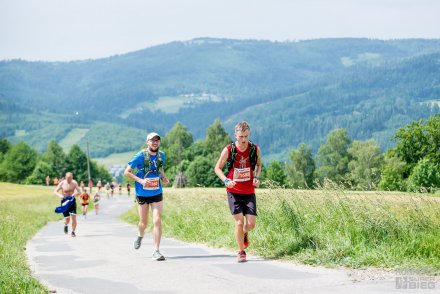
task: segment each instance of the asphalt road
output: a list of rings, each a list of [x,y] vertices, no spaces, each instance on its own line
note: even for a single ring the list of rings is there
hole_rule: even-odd
[[[365,278],[365,274],[342,269],[330,269],[298,265],[287,262],[272,261],[248,255],[248,263],[236,263],[236,252],[211,248],[197,244],[192,244],[166,238],[162,240],[161,251],[166,257],[166,261],[155,261],[151,259],[153,248],[151,235],[146,235],[139,250],[133,249],[133,242],[137,234],[136,227],[118,220],[118,216],[127,210],[133,203],[133,199],[126,196],[116,196],[112,199],[101,199],[101,214],[89,213],[86,220],[78,214],[77,238],[63,234],[63,225],[61,221],[49,223],[28,242],[26,250],[30,267],[34,275],[51,290],[61,293],[224,293],[403,293],[432,293],[437,290],[421,290],[417,291],[396,289],[396,277],[375,279]]]

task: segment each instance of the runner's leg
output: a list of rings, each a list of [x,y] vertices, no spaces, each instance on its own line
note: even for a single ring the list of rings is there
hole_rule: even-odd
[[[148,224],[148,221],[149,205],[145,203],[145,204],[140,205],[139,203],[138,206],[139,217],[138,232],[138,236],[139,236],[143,237],[144,235],[145,230]]]
[[[237,242],[238,248],[239,246],[239,251],[244,251],[244,232],[243,234],[244,226],[244,217],[242,213],[238,213],[238,214],[233,215],[235,223],[235,237]]]
[[[246,223],[244,227],[243,232],[246,233],[254,229],[255,228],[256,220],[256,216],[254,215],[247,214],[245,215],[246,221]]]
[[[163,201],[159,201],[161,202],[157,202],[151,203],[151,204],[153,215],[153,226],[154,224],[153,233],[153,237],[155,245],[155,250],[159,250],[160,243],[161,239],[161,232],[162,234],[161,227],[161,215],[163,208]]]
[[[76,230],[77,222],[76,218],[76,214],[71,214],[72,222],[72,231],[74,232]]]

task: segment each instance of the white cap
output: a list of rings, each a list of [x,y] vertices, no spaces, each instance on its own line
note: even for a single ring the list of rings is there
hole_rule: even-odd
[[[153,139],[154,137],[158,137],[160,141],[160,135],[154,132],[151,133],[150,132],[147,136],[147,141]]]

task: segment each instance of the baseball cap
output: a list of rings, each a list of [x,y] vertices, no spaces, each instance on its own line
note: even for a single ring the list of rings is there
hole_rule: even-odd
[[[147,141],[153,139],[154,137],[158,137],[160,141],[160,135],[154,132],[152,132],[148,134],[147,137]]]

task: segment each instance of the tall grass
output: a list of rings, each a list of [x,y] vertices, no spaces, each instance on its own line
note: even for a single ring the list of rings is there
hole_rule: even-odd
[[[256,228],[251,234],[250,252],[270,258],[293,259],[307,264],[333,266],[339,265],[355,268],[360,268],[372,266],[386,268],[421,268],[428,269],[430,273],[440,273],[440,198],[420,194],[365,192],[348,192],[330,184],[318,190],[297,190],[273,188],[257,190],[258,215]],[[234,224],[228,208],[224,189],[164,189],[164,234],[170,236],[188,241],[205,243],[214,246],[236,249],[233,232]],[[133,209],[123,217],[133,223],[137,223],[137,210]]]
[[[32,277],[30,269],[28,267],[25,251],[26,242],[41,228],[49,221],[60,219],[58,215],[53,212],[55,207],[59,204],[59,200],[53,195],[52,191],[44,187],[39,188],[5,183],[0,183],[0,288],[0,293],[48,293],[47,289]]]

